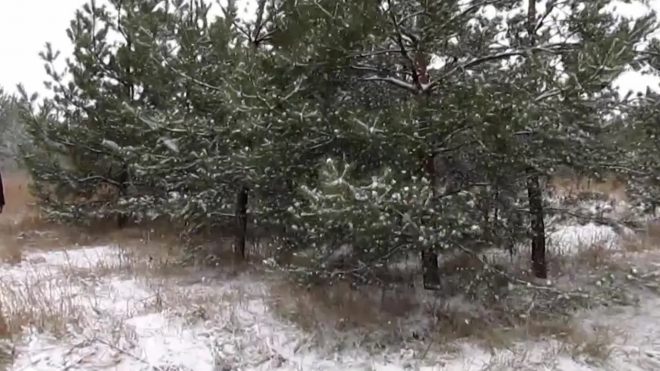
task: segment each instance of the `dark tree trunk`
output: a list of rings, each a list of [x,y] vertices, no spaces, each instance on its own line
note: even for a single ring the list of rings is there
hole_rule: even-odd
[[[1,174],[0,175],[0,213],[1,213],[5,205],[5,198],[4,191],[4,187]]]
[[[248,190],[247,186],[242,186],[236,193],[235,215],[236,221],[236,232],[234,246],[234,256],[239,260],[244,260],[246,256],[247,220]]]
[[[128,189],[129,183],[129,174],[127,165],[123,165],[121,171],[118,178],[119,188],[119,196],[121,197],[126,195]],[[119,229],[123,229],[128,223],[130,216],[128,213],[121,213],[117,215],[117,225]]]
[[[531,221],[531,248],[532,270],[535,277],[544,279],[547,278],[547,267],[545,254],[546,250],[545,228],[544,221],[544,215],[542,195],[540,184],[539,176],[535,174],[529,174],[527,182],[529,206]]]
[[[117,225],[119,229],[121,229],[125,228],[128,223],[129,219],[129,215],[126,213],[120,213],[117,217]]]
[[[429,290],[440,290],[441,286],[438,259],[438,255],[435,251],[431,250],[424,250],[421,254],[423,273],[423,281],[424,289]]]
[[[544,217],[543,202],[539,176],[533,169],[529,168],[528,173],[527,183],[531,224],[531,248],[532,270],[535,277],[540,278],[547,278],[547,267],[545,255],[546,247]],[[528,42],[530,47],[536,45],[537,19],[537,15],[536,8],[537,0],[529,0],[527,16],[527,24]]]
[[[423,273],[423,285],[426,290],[439,290],[441,285],[439,271],[438,255],[434,245],[421,251],[421,257]],[[437,183],[438,179],[436,170],[435,159],[435,154],[424,151],[419,152],[420,167],[419,172],[429,180],[432,188],[432,199],[430,203],[431,207],[436,207],[437,203]],[[419,54],[414,57],[411,71],[415,85],[418,88],[431,83],[431,78],[427,69],[428,63],[424,55]],[[430,91],[426,90],[420,98],[420,110],[419,130],[422,131],[428,129],[428,117],[429,113],[428,109],[430,98]]]
[[[428,249],[421,252],[423,275],[423,285],[425,290],[439,290],[441,285],[439,268],[438,255],[433,249]],[[424,160],[424,171],[429,178],[433,190],[434,202],[430,202],[433,208],[436,204],[435,195],[437,184],[437,176],[435,166],[435,158],[431,156]]]

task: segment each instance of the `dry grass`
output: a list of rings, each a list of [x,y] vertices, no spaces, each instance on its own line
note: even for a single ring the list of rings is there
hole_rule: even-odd
[[[563,310],[564,306],[579,305],[547,297],[534,298],[531,302],[519,299],[537,295],[529,290],[516,294],[509,293],[508,281],[487,268],[483,260],[468,254],[457,254],[441,263],[441,270],[445,278],[443,292],[430,292],[409,286],[416,284],[419,288],[419,282],[410,282],[385,289],[381,287],[367,286],[356,288],[346,283],[338,283],[307,288],[285,283],[273,286],[271,310],[282,318],[313,334],[318,342],[340,341],[344,334],[351,333],[366,342],[373,337],[381,344],[388,343],[396,344],[419,341],[444,351],[458,340],[468,339],[488,349],[508,349],[523,340],[555,339],[566,343],[563,353],[602,360],[607,357],[612,338],[605,336],[605,331],[586,331],[579,326]],[[577,258],[576,262],[596,268],[609,264],[609,251],[595,247]],[[557,267],[568,270],[568,258]],[[522,278],[524,272],[509,272]],[[556,311],[550,304],[563,308]],[[527,269],[527,265],[513,265]],[[569,269],[580,269],[571,265]]]
[[[639,253],[656,251],[660,251],[660,221],[651,220],[646,223],[644,230],[636,235],[624,235],[621,240],[621,243],[624,250],[628,252]]]
[[[610,327],[602,325],[595,325],[588,331],[583,329],[570,331],[568,334],[568,345],[572,355],[575,357],[582,356],[586,356],[592,361],[602,361],[608,359],[614,349],[613,345],[615,338],[615,334]]]
[[[555,340],[564,345],[556,351],[576,357],[585,357],[594,361],[604,361],[610,354],[614,340],[610,331],[604,326],[588,332],[571,319],[561,315],[553,316],[546,313],[539,313],[523,316],[507,311],[494,312],[481,309],[476,306],[467,306],[459,300],[429,296],[424,299],[403,293],[391,297],[386,304],[381,305],[378,296],[368,292],[371,288],[355,289],[342,284],[309,289],[280,285],[275,288],[272,294],[275,298],[270,305],[273,312],[312,335],[316,344],[321,347],[330,345],[336,347],[356,345],[342,343],[347,339],[364,347],[375,346],[375,351],[383,346],[415,343],[441,352],[451,352],[457,341],[468,340],[486,349],[497,351],[513,348],[523,340]],[[517,354],[515,362],[519,361],[521,354]],[[493,362],[493,367],[503,363]]]
[[[557,192],[566,196],[576,196],[582,193],[600,193],[606,195],[619,201],[624,201],[628,200],[625,185],[625,180],[617,177],[608,177],[601,181],[596,180],[584,177],[563,177],[555,176],[548,182],[548,186]]]
[[[309,331],[318,333],[325,330],[375,332],[389,332],[389,338],[398,341],[424,340],[440,347],[445,347],[460,339],[469,339],[491,349],[508,349],[521,340],[556,339],[564,344],[561,352],[599,362],[609,358],[614,337],[610,329],[602,326],[586,329],[571,319],[576,309],[589,308],[594,302],[629,303],[628,298],[623,292],[635,284],[627,281],[632,268],[627,253],[628,249],[621,250],[598,244],[580,247],[577,253],[568,255],[548,253],[552,290],[570,290],[585,289],[595,300],[559,297],[550,291],[536,291],[515,285],[517,293],[510,292],[509,280],[491,270],[492,266],[516,279],[529,280],[529,252],[518,253],[512,262],[501,257],[490,258],[463,253],[443,257],[440,268],[444,283],[442,292],[430,294],[408,286],[420,283],[410,281],[387,290],[373,286],[356,289],[346,284],[316,287],[308,289],[283,284],[275,288],[273,294],[276,299],[271,307],[275,313]],[[646,248],[660,246],[660,223],[648,225]],[[391,292],[386,302],[380,299],[383,292]],[[616,281],[603,283],[602,277]],[[536,283],[545,286],[546,280]]]
[[[59,249],[74,246],[85,246],[103,244],[123,244],[129,247],[139,246],[139,252],[161,256],[164,252],[169,258],[176,247],[181,245],[177,232],[179,228],[169,223],[157,221],[148,225],[135,226],[119,229],[115,220],[99,221],[86,228],[74,227],[53,224],[44,220],[35,204],[35,200],[29,191],[29,179],[28,174],[21,172],[10,174],[3,174],[4,188],[7,203],[0,217],[0,259],[12,262],[20,261],[21,255],[21,250],[28,248],[47,249]],[[154,247],[159,250],[157,255]]]
[[[646,250],[656,250],[660,249],[660,221],[653,220],[646,223],[645,229],[640,239],[640,247]]]
[[[24,329],[32,326],[56,333],[60,333],[65,330],[68,322],[77,319],[77,314],[70,302],[65,299],[61,300],[57,305],[53,305],[52,300],[53,293],[37,284],[32,280],[17,282],[3,278],[0,282],[0,337],[7,339],[12,339],[22,333]],[[34,205],[34,200],[29,191],[27,174],[19,173],[3,174],[3,181],[6,204],[0,218],[0,258],[3,262],[12,264],[19,263],[23,257],[23,252],[27,244],[24,234],[45,227]],[[47,238],[46,234],[41,237]]]
[[[25,250],[45,250],[62,251],[80,246],[100,245],[104,244],[120,246],[118,259],[101,260],[84,267],[69,265],[56,272],[32,272],[30,279],[14,281],[7,277],[0,280],[0,337],[14,337],[30,326],[55,334],[61,333],[78,320],[81,314],[71,298],[76,297],[76,293],[66,293],[70,288],[69,282],[77,280],[120,274],[147,277],[163,276],[180,272],[178,262],[184,253],[177,236],[167,225],[153,225],[148,228],[133,227],[119,230],[114,222],[97,223],[90,229],[67,227],[46,222],[41,217],[28,188],[29,180],[27,174],[19,173],[3,174],[4,190],[7,203],[0,217],[0,260],[13,264],[23,261]],[[59,285],[44,285],[42,283],[55,277]]]
[[[16,173],[12,174],[3,174],[3,178],[5,198],[7,203],[4,208],[3,212],[0,216],[0,260],[15,263],[20,261],[23,244],[20,237],[20,233],[27,230],[31,230],[41,226],[41,220],[33,205],[34,199],[31,195],[28,188],[28,176],[24,173]]]
[[[656,245],[660,246],[660,222],[656,221],[652,221],[648,223],[647,224],[645,232],[645,235],[650,241]]]
[[[69,295],[60,295],[61,289],[66,291],[67,287],[52,288],[44,288],[38,280],[33,281],[11,282],[3,282],[0,288],[0,298],[2,298],[2,320],[0,336],[7,338],[13,338],[22,334],[26,328],[35,328],[54,334],[62,334],[66,332],[68,326],[78,321],[81,314],[78,307],[73,303]]]
[[[1,219],[4,225],[7,222],[8,218],[14,219],[26,216],[32,214],[34,210],[33,206],[35,201],[33,196],[29,193],[29,178],[27,174],[23,172],[18,172],[9,174],[4,173],[3,178],[4,190],[6,202]]]
[[[408,298],[407,300],[380,288],[380,299],[373,296],[372,288],[356,288],[345,282],[340,282],[330,285],[303,287],[283,282],[272,287],[273,298],[272,307],[277,314],[300,325],[304,330],[312,330],[328,326],[336,330],[344,330],[362,326],[367,327],[371,325],[379,326],[393,319],[398,315],[406,315],[419,306]]]
[[[604,326],[596,326],[589,331],[583,330],[575,330],[581,326],[571,323],[559,323],[550,332],[559,334],[559,336],[554,336],[552,340],[561,340],[562,344],[548,345],[536,349],[520,344],[513,344],[505,350],[498,352],[493,352],[489,362],[482,367],[479,371],[530,371],[539,369],[541,363],[541,368],[556,364],[557,359],[563,355],[572,357],[573,359],[595,365],[606,366],[609,358],[612,354],[614,349],[613,343],[614,339],[611,330]]]
[[[156,293],[143,303],[138,303],[142,311],[157,312],[167,307],[190,308],[185,314],[191,321],[234,313],[241,297],[235,292],[221,296],[192,297],[185,292],[167,287],[171,282],[194,277],[200,270],[188,269],[180,264],[192,253],[184,248],[177,232],[180,228],[164,222],[156,222],[149,225],[132,225],[119,230],[115,221],[98,222],[89,228],[78,228],[48,223],[42,219],[28,188],[29,178],[23,173],[3,174],[7,205],[0,217],[0,258],[6,263],[16,264],[26,259],[25,264],[37,266],[44,261],[38,261],[40,252],[59,253],[66,251],[74,255],[76,248],[102,245],[117,246],[117,255],[76,264],[71,262],[58,268],[33,270],[24,277],[0,276],[0,370],[4,362],[11,362],[12,352],[4,350],[2,342],[14,343],[25,335],[27,328],[62,337],[73,329],[88,328],[95,312],[102,313],[105,308],[98,307],[108,299],[98,297],[94,289],[82,292],[87,287],[93,288],[102,281],[107,287],[107,278],[116,276],[137,282]],[[217,239],[215,244],[206,244],[202,252],[220,256],[213,263],[218,264],[231,261],[230,272],[241,272],[246,267],[229,260],[230,244],[227,239]],[[130,337],[130,332],[120,319],[107,319],[118,322],[113,325],[112,338],[95,340],[113,344],[117,342],[116,336]],[[199,235],[198,245],[211,239],[211,235]]]
[[[134,278],[165,277],[176,270],[165,262],[150,260],[136,254],[136,249],[129,250],[119,249],[116,256],[111,256],[95,259],[91,255],[89,263],[69,262],[58,268],[27,271],[26,276],[21,278],[3,277],[0,281],[0,337],[19,337],[26,328],[34,328],[53,334],[64,334],[71,325],[75,327],[84,315],[81,308],[87,306],[93,307],[94,298],[91,292],[78,292],[83,286],[81,282],[93,282],[104,277],[122,275]]]
[[[578,277],[587,275],[591,272],[604,271],[621,271],[626,269],[624,262],[623,256],[620,251],[611,249],[599,244],[593,244],[580,248],[577,253],[569,255],[554,253],[550,251],[545,255],[548,263],[550,277],[569,277],[573,279]]]

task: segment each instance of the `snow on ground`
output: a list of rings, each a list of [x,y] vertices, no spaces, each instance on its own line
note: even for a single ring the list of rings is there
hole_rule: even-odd
[[[7,317],[30,311],[32,316],[45,319],[27,325],[22,339],[16,341],[16,360],[7,370],[127,370],[189,370],[193,371],[238,370],[356,370],[373,371],[432,370],[463,371],[492,370],[625,371],[660,370],[660,299],[649,298],[638,308],[610,308],[584,313],[579,319],[585,328],[607,327],[614,331],[612,355],[605,364],[589,364],[580,357],[572,357],[566,345],[554,340],[538,343],[520,343],[506,350],[489,351],[466,342],[458,343],[452,352],[444,353],[410,345],[402,349],[387,349],[377,356],[360,349],[319,349],[309,335],[269,313],[267,283],[244,274],[231,278],[221,278],[209,272],[191,271],[184,275],[148,279],[118,268],[128,264],[128,259],[120,249],[108,245],[60,251],[27,251],[21,264],[3,266],[0,272],[0,296],[3,312]],[[563,244],[569,245],[581,239],[612,237],[607,233],[589,226],[586,238],[576,228],[565,230]],[[59,314],[61,327],[52,323]],[[566,251],[574,251],[574,247],[566,247]]]
[[[559,254],[574,254],[580,251],[580,249],[596,246],[607,249],[617,249],[619,246],[619,236],[611,227],[592,223],[582,225],[570,225],[560,226],[550,233],[547,240],[550,249]]]
[[[660,370],[660,320],[660,299],[656,297],[648,297],[637,307],[624,307],[602,308],[581,315],[582,324],[586,327],[596,327],[606,325],[613,338],[613,346],[608,364],[611,370]]]

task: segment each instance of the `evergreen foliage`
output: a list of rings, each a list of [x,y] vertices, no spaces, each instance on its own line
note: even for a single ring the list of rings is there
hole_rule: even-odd
[[[1,87],[0,89],[0,164],[3,170],[10,168],[14,168],[21,165],[22,161],[20,154],[20,145],[28,140],[26,133],[19,117],[19,105],[16,97],[6,93]]]
[[[408,253],[435,254],[454,249],[511,248],[529,239],[530,207],[538,181],[562,164],[596,177],[622,163],[617,154],[620,146],[611,139],[613,117],[627,105],[612,88],[612,81],[632,64],[649,62],[638,58],[637,48],[656,27],[654,14],[634,21],[615,16],[608,0],[548,1],[531,8],[519,0],[394,1],[259,0],[254,20],[239,20],[236,4],[231,0],[218,17],[210,17],[208,3],[171,0],[112,0],[107,8],[91,2],[77,13],[67,33],[76,50],[63,72],[52,67],[57,55],[50,46],[43,53],[54,97],[38,104],[24,92],[22,115],[28,126],[33,146],[25,155],[40,201],[53,218],[64,221],[86,221],[107,217],[164,218],[184,222],[190,232],[202,228],[220,228],[232,215],[243,191],[248,191],[251,222],[271,226],[285,235],[280,247],[296,250],[313,248],[317,264],[306,273],[365,277],[387,261]],[[330,257],[349,250],[339,268]],[[650,148],[638,153],[653,162]]]

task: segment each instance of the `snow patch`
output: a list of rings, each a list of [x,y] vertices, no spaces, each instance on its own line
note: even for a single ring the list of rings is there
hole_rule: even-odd
[[[611,227],[589,223],[584,225],[575,225],[561,226],[549,234],[548,239],[548,245],[551,250],[559,254],[566,255],[570,255],[575,254],[582,250],[596,246],[607,249],[618,249],[620,241],[619,236]]]
[[[243,276],[229,280],[209,279],[205,272],[193,272],[204,278],[190,283],[169,279],[151,281],[121,277],[64,277],[61,268],[70,266],[93,267],[106,258],[101,264],[117,264],[122,254],[116,248],[105,246],[58,252],[37,252],[27,254],[27,261],[15,266],[5,265],[0,278],[4,287],[0,293],[6,294],[8,286],[16,293],[27,287],[41,287],[42,292],[56,288],[58,293],[43,303],[55,306],[61,302],[69,302],[78,309],[78,318],[71,318],[71,324],[65,334],[50,334],[38,328],[26,328],[23,340],[17,343],[17,359],[7,370],[24,370],[47,371],[62,369],[84,371],[111,369],[120,371],[183,370],[203,371],[222,370],[264,371],[269,370],[298,371],[344,370],[367,371],[401,371],[406,370],[441,371],[504,369],[578,371],[596,371],[608,369],[624,369],[632,371],[660,369],[660,347],[658,330],[660,323],[660,298],[641,308],[616,311],[612,309],[585,313],[580,321],[586,326],[597,323],[615,327],[631,336],[615,338],[612,358],[602,367],[562,354],[560,342],[521,343],[504,350],[487,351],[467,341],[455,344],[458,350],[445,354],[408,344],[396,349],[388,348],[375,355],[357,347],[339,350],[322,348],[310,340],[310,335],[270,314],[268,303],[268,284]],[[605,240],[613,235],[589,225],[585,228],[564,228],[563,234],[566,245],[581,245],[586,235]]]

